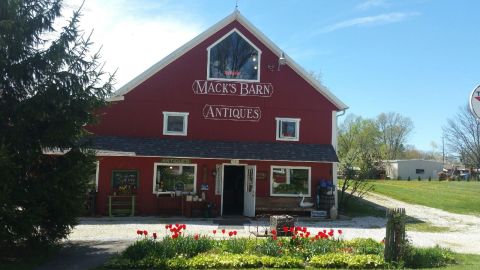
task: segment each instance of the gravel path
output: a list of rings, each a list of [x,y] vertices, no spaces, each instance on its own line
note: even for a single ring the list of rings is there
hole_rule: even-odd
[[[414,244],[420,246],[432,246],[437,244],[443,247],[448,247],[458,252],[480,254],[480,216],[457,214],[434,208],[402,202],[388,197],[376,194],[370,193],[364,199],[381,206],[389,208],[405,208],[408,216],[430,223],[436,226],[446,227],[450,228],[450,232],[433,233],[408,231],[407,235]]]

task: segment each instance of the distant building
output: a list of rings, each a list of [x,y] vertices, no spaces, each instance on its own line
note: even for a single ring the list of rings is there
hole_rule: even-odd
[[[443,171],[443,163],[438,161],[415,159],[410,160],[391,160],[385,161],[386,166],[386,172],[387,176],[391,179],[397,179],[406,180],[409,176],[411,180],[419,178],[424,179],[432,178],[430,179],[438,179],[438,173]]]

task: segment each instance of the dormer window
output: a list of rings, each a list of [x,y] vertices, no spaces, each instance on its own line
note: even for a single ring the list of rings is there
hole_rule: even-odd
[[[208,48],[208,79],[217,80],[231,80],[260,81],[260,57],[261,51],[250,42],[246,37],[241,34],[238,30],[234,29]]]

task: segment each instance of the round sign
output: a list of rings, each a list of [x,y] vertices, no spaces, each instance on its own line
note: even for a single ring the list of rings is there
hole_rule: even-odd
[[[473,114],[479,119],[480,119],[480,85],[473,90],[470,99],[470,108]]]

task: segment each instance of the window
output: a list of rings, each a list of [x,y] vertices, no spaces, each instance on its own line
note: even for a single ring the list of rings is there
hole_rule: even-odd
[[[239,80],[256,81],[260,81],[259,71],[260,63],[260,55],[261,51],[257,48],[240,33],[235,29],[208,48],[208,79]]]
[[[271,185],[270,190],[271,196],[298,196],[302,194],[306,196],[310,196],[311,192],[311,171],[310,167],[291,167],[271,166]]]
[[[155,163],[154,172],[154,183],[153,189],[154,193],[169,193],[173,192],[190,193],[196,193],[196,171],[197,167],[195,164],[189,165],[181,164],[177,164]]]
[[[425,170],[423,169],[416,169],[416,174],[424,174]]]
[[[276,128],[276,140],[294,141],[298,141],[299,139],[299,131],[300,119],[290,118],[276,118],[277,127]]]
[[[163,132],[164,135],[179,135],[183,136],[187,135],[188,119],[188,117],[189,113],[183,112],[163,112],[164,117]]]

